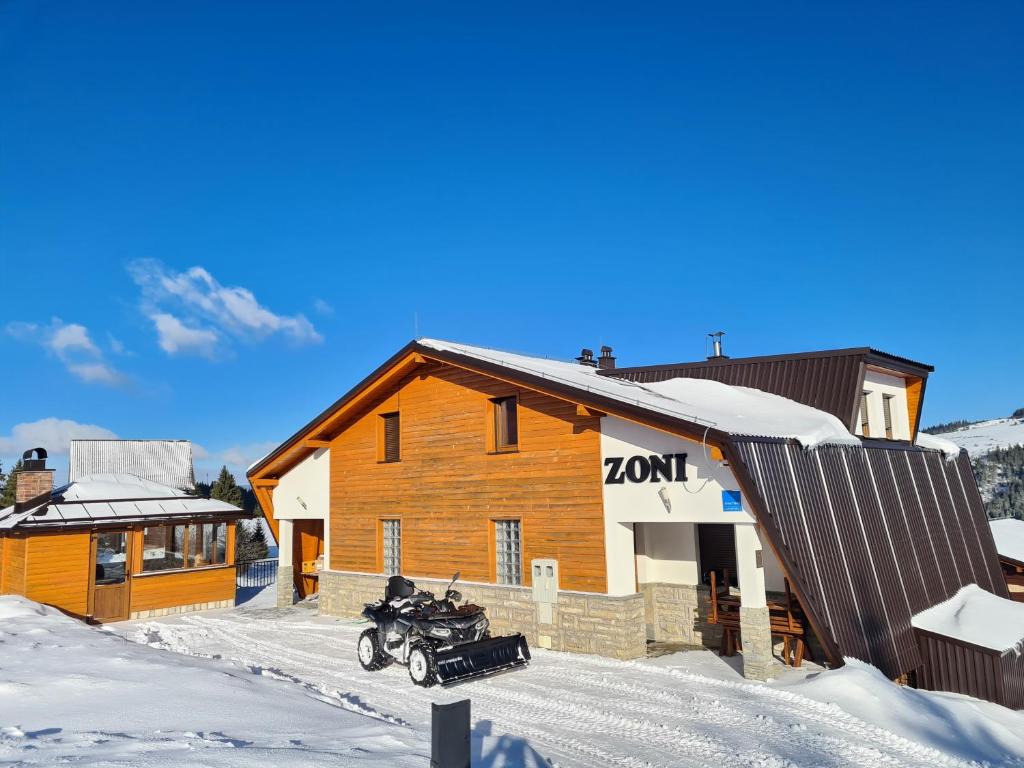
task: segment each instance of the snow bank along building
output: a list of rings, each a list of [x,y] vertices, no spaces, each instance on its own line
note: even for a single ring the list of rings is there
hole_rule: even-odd
[[[205,608],[235,605],[234,521],[247,516],[242,510],[224,502],[195,497],[191,444],[186,441],[116,440],[72,440],[68,484],[54,488],[53,470],[46,467],[47,452],[40,447],[25,452],[23,466],[18,472],[15,504],[0,511],[0,594],[19,594],[82,618],[101,622],[153,616]]]
[[[701,362],[619,369],[608,347],[596,358],[586,349],[573,364],[424,338],[409,344],[249,470],[248,475],[281,545],[281,601],[289,602],[303,570],[325,613],[351,616],[382,593],[385,575],[400,572],[429,588],[461,570],[468,598],[487,607],[496,631],[523,630],[535,646],[632,658],[645,655],[648,640],[717,644],[719,627],[708,624],[708,574],[728,572],[740,595],[739,636],[746,676],[764,679],[773,660],[769,601],[789,584],[829,662],[838,666],[845,655],[864,659],[896,679],[945,660],[925,655],[911,619],[973,584],[1001,599],[1008,595],[968,457],[949,443],[917,433],[930,366],[868,348],[734,359],[719,354]]]

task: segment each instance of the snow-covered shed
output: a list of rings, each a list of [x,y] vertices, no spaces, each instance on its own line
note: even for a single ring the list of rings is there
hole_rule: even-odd
[[[88,620],[109,621],[179,612],[192,609],[233,606],[235,596],[234,521],[247,516],[243,510],[224,502],[196,497],[193,492],[125,472],[78,474],[67,485],[53,488],[53,470],[46,467],[45,449],[26,450],[22,468],[17,471],[16,503],[0,511],[0,594],[18,594]],[[123,450],[132,450],[134,441],[122,441]],[[170,476],[184,477],[179,468]],[[125,458],[118,466],[132,466]]]
[[[356,613],[390,572],[428,581],[461,570],[473,601],[500,605],[491,618],[496,631],[518,630],[545,647],[633,658],[645,654],[647,640],[711,643],[708,575],[729,579],[739,592],[738,627],[746,676],[765,678],[772,662],[773,608],[788,582],[810,629],[834,666],[851,656],[873,663],[892,679],[914,674],[925,662],[915,640],[911,617],[975,583],[1002,599],[1007,595],[985,514],[966,454],[917,433],[929,366],[867,347],[792,355],[730,359],[718,354],[701,363],[617,369],[610,349],[583,351],[575,363],[423,338],[409,344],[250,469],[248,475],[287,558],[299,511],[323,521],[320,610],[340,615]],[[532,591],[532,571],[553,560],[557,564],[558,604],[542,612]],[[299,565],[295,554],[283,571]]]
[[[1024,604],[1005,600],[973,584],[969,584],[945,601],[914,615],[912,622],[924,662],[917,677],[917,684],[922,688],[963,693],[992,701],[1014,709],[1024,709]]]
[[[991,521],[990,525],[1006,583],[1011,599],[1024,602],[1024,520],[1007,518]]]

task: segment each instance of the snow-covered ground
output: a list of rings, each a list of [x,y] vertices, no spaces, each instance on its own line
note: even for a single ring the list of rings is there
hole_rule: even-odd
[[[102,629],[89,627],[50,608],[16,597],[0,597],[0,765],[26,766],[68,764],[88,766],[205,766],[221,768],[252,765],[311,768],[315,766],[424,766],[430,761],[426,732],[375,712],[349,693],[298,683],[281,675],[238,664],[159,652]]]
[[[117,625],[113,629],[154,648],[233,662],[236,675],[256,673],[292,681],[300,695],[346,703],[378,720],[408,724],[419,734],[429,734],[430,703],[471,697],[474,721],[474,766],[757,766],[777,768],[803,766],[964,766],[977,764],[1024,766],[1024,715],[962,696],[922,692],[894,686],[872,667],[854,662],[839,670],[806,674],[789,671],[771,685],[747,684],[728,663],[709,652],[678,653],[644,661],[622,662],[593,656],[537,651],[529,668],[443,690],[415,688],[398,665],[376,673],[363,672],[355,659],[355,641],[365,623],[317,616],[308,606],[287,609],[249,608]],[[312,716],[300,733],[320,735],[322,720]],[[278,710],[284,713],[294,704],[282,700]]]
[[[1004,448],[1015,445],[1024,445],[1024,419],[1005,418],[980,422],[958,430],[941,434],[940,436],[953,442],[961,447],[966,449],[972,458],[984,455],[998,448]]]

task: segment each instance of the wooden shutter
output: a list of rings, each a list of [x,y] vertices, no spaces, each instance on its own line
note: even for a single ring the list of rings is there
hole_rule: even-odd
[[[383,426],[383,440],[384,444],[383,457],[383,461],[388,462],[396,462],[400,460],[400,413],[382,414]]]
[[[893,439],[892,411],[892,407],[891,403],[893,395],[883,395],[883,403],[884,425],[886,437],[889,439]]]
[[[868,406],[868,397],[870,392],[864,391],[861,396],[860,415],[862,434],[865,437],[870,437],[870,424]]]
[[[494,400],[495,432],[495,449],[500,451],[518,448],[517,398],[513,396]]]

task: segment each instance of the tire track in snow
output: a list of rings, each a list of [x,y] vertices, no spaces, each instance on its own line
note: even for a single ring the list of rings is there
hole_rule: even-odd
[[[652,666],[587,656],[543,654],[531,668],[530,673],[475,681],[466,693],[473,698],[476,720],[491,720],[496,731],[522,736],[547,755],[582,765],[713,765],[800,764],[809,756],[826,757],[834,766],[967,766],[962,761],[870,725],[832,706],[788,692],[751,684],[719,680]],[[422,723],[435,695],[412,687],[402,666],[367,674],[356,662],[353,648],[358,626],[299,623],[246,617],[231,618],[186,617],[182,624],[146,623],[157,630],[163,646],[192,655],[212,643],[224,645],[223,654],[243,665],[284,671],[285,676],[329,695],[351,697],[380,716]],[[749,699],[760,698],[768,713],[751,715]],[[315,651],[294,646],[314,639],[325,647]],[[566,719],[588,738],[579,739],[566,732]],[[330,691],[323,680],[339,681],[345,691]],[[644,678],[642,683],[620,675],[625,669]],[[380,711],[381,701],[388,702],[388,715]],[[786,762],[780,755],[795,755]]]

